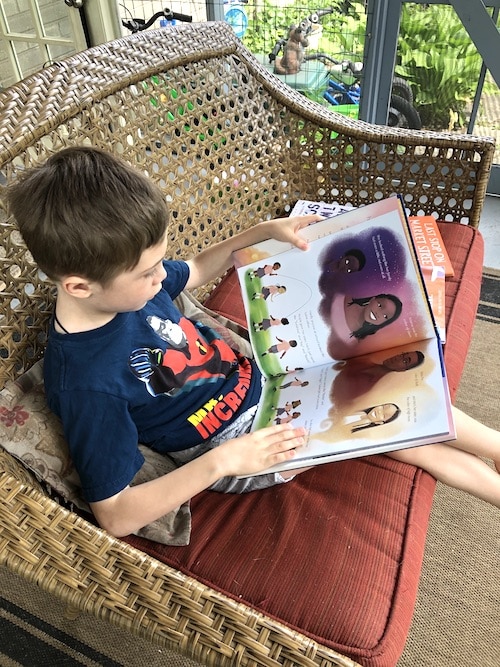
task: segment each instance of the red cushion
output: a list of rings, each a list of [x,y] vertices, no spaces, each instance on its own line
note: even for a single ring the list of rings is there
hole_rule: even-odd
[[[247,324],[244,307],[240,291],[238,278],[235,269],[230,269],[215,290],[209,296],[205,302],[207,307],[245,327]]]
[[[480,292],[483,265],[484,243],[480,232],[468,226],[458,224],[441,222],[439,226],[445,245],[453,265],[455,273],[453,277],[446,277],[446,331],[445,360],[450,391],[453,401],[456,394],[465,363],[474,325]]]
[[[415,468],[382,456],[372,457],[322,465],[299,476],[289,484],[239,496],[204,492],[192,500],[193,527],[191,544],[186,547],[166,547],[133,537],[127,541],[161,560],[234,599],[277,619],[292,628],[350,657],[368,667],[388,667],[396,665],[404,647],[414,608],[435,482],[429,475]],[[445,356],[453,396],[457,387],[470,340],[480,288],[483,251],[482,237],[473,229],[448,222],[441,228],[456,274],[447,284],[448,335]],[[231,319],[241,319],[242,307],[234,274],[226,278],[210,301],[210,307],[219,306]]]

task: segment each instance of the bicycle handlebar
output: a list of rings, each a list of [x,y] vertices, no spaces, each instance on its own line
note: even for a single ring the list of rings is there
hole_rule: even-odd
[[[319,23],[321,18],[326,15],[332,14],[334,12],[334,8],[332,7],[328,7],[330,8],[325,8],[316,10],[311,13],[307,18],[312,23]]]
[[[304,35],[306,38],[312,31],[312,26],[320,23],[320,19],[324,16],[334,13],[334,7],[330,7],[326,8],[315,10],[304,19],[301,20],[299,24],[299,29]]]
[[[133,18],[129,20],[122,20],[122,25],[133,33],[145,30],[154,24],[157,19],[161,18],[165,18],[170,21],[175,20],[183,22],[192,22],[192,16],[175,12],[168,8],[165,8],[164,10],[157,12],[148,20],[137,18]]]

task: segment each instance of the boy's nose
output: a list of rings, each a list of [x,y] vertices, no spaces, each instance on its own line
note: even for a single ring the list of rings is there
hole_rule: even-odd
[[[155,279],[155,284],[159,284],[160,283],[166,278],[167,274],[167,273],[163,265],[161,265],[160,269],[155,276],[156,280]]]

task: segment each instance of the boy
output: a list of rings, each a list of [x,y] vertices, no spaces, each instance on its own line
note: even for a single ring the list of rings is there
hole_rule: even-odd
[[[232,481],[237,475],[253,475],[280,461],[290,460],[304,441],[305,431],[283,424],[249,433],[262,382],[254,362],[235,353],[210,330],[182,316],[171,301],[182,291],[208,282],[230,267],[232,251],[270,237],[291,242],[304,251],[308,246],[297,234],[299,229],[322,218],[315,215],[267,221],[208,249],[188,261],[165,261],[167,213],[163,196],[144,175],[105,151],[82,147],[65,149],[51,157],[44,165],[26,172],[8,189],[7,201],[27,245],[42,270],[57,283],[57,299],[44,364],[47,399],[52,410],[61,417],[75,467],[80,475],[83,491],[99,524],[116,537],[135,532],[207,488],[241,491],[285,481],[291,474]],[[500,468],[500,434],[455,409],[457,440],[390,453],[393,457],[424,468],[440,480],[500,507],[500,476],[479,457],[491,458]],[[144,462],[136,444],[140,441],[186,464],[155,480],[131,487],[130,482]]]
[[[187,262],[164,262],[168,213],[163,196],[147,177],[110,153],[87,147],[64,149],[41,166],[26,173],[9,191],[10,208],[38,265],[57,285],[57,299],[44,362],[44,376],[49,407],[61,417],[74,464],[80,476],[83,492],[99,523],[116,537],[126,535],[155,520],[220,479],[256,473],[277,462],[292,458],[295,448],[304,443],[303,430],[284,425],[237,437],[248,430],[260,394],[261,378],[254,362],[234,352],[210,330],[183,317],[171,301],[183,290],[203,285],[230,268],[232,251],[272,236],[306,249],[307,244],[295,231],[321,218],[316,215],[264,222],[233,238],[213,246]],[[176,449],[183,460],[205,453],[162,478],[133,487],[128,486],[144,461],[137,447],[139,441],[175,457]],[[275,475],[256,479],[257,487],[285,480]],[[247,480],[238,480],[243,485],[253,484]]]

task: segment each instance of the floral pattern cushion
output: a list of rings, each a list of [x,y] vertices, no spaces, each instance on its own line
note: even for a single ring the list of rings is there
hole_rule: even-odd
[[[89,514],[90,510],[82,495],[78,475],[72,464],[60,421],[49,409],[45,399],[43,384],[43,361],[42,359],[16,381],[8,383],[0,393],[0,436],[2,446],[32,472],[38,480],[45,483],[54,493],[76,509]],[[191,525],[189,502],[138,531],[137,535],[160,543],[178,546],[189,544]],[[174,468],[174,464],[168,457],[162,456],[140,444],[141,450],[145,458],[145,463],[135,477],[131,484],[140,483],[166,473]]]
[[[49,409],[45,397],[43,383],[43,359],[14,382],[9,382],[0,393],[0,444],[58,496],[66,502],[83,512],[90,513],[90,509],[82,496],[79,477],[71,461],[61,422]],[[135,533],[156,542],[177,546],[189,544],[191,528],[191,519],[189,503],[185,504]],[[187,317],[199,320],[211,326],[231,345],[244,353],[250,353],[249,342],[239,335],[243,330],[225,318],[220,318],[212,311],[206,309],[191,295],[184,293],[176,300],[178,306]],[[141,483],[165,474],[176,466],[169,457],[159,454],[144,446],[138,445],[145,458],[145,462],[131,484]]]

